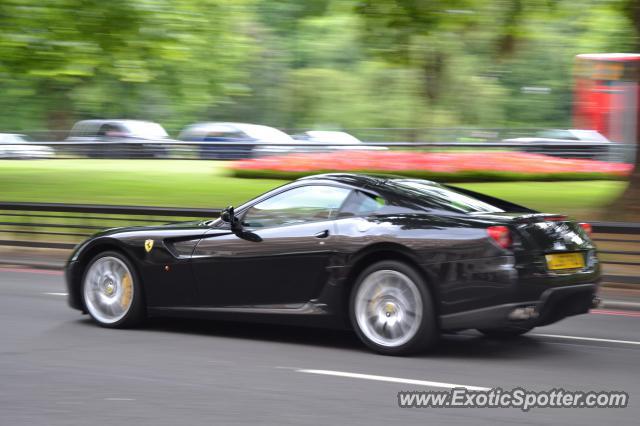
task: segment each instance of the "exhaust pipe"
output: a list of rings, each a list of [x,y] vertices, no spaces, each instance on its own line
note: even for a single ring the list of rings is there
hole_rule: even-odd
[[[522,307],[519,307],[510,312],[508,316],[509,320],[525,320],[534,319],[538,317],[538,313],[535,306],[526,306]]]

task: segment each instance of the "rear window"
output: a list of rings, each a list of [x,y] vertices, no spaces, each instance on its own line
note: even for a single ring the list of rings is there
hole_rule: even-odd
[[[404,195],[429,208],[444,210],[461,213],[487,213],[504,212],[504,210],[498,207],[470,196],[432,182],[419,180],[401,179],[396,179],[387,181],[387,185],[391,186],[396,190]]]

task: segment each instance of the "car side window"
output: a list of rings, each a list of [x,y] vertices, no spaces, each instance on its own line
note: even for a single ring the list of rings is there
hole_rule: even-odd
[[[289,190],[269,198],[255,205],[248,209],[242,220],[244,225],[251,228],[261,228],[290,225],[316,221],[330,220],[334,218],[342,205],[352,190],[344,188],[318,185],[308,185]]]
[[[383,208],[386,204],[386,201],[382,197],[359,191],[354,191],[349,197],[342,208],[339,215],[341,217],[359,216],[368,215],[376,212]]]
[[[112,130],[113,132],[113,125],[112,125],[108,123],[101,126],[97,133],[97,136],[104,137],[106,137]]]

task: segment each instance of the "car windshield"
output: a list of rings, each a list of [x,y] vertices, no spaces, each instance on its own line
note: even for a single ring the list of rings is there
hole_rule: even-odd
[[[165,130],[160,124],[152,122],[138,121],[132,121],[126,123],[126,127],[133,136],[137,136],[145,138],[166,138],[169,136]]]
[[[434,208],[463,213],[487,213],[504,212],[504,210],[480,200],[435,183],[423,180],[403,179],[391,179],[386,183],[403,194],[430,208]]]

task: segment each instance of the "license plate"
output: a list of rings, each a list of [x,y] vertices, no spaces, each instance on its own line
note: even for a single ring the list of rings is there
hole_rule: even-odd
[[[549,254],[545,255],[546,260],[548,269],[553,270],[578,269],[584,268],[585,264],[584,255],[581,253],[557,253],[555,254]]]

